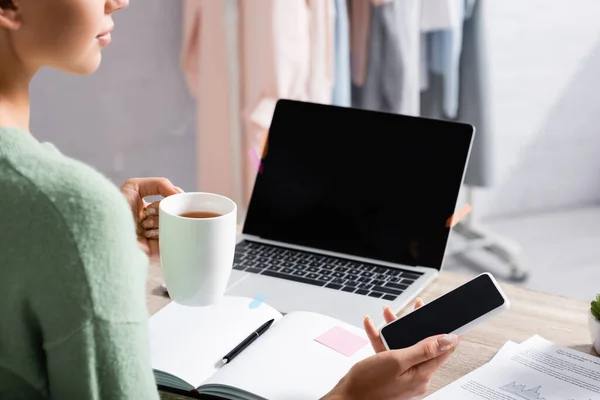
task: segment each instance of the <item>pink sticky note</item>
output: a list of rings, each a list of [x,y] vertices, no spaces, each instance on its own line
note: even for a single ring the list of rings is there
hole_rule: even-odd
[[[346,356],[352,356],[357,351],[367,344],[368,340],[355,334],[336,326],[314,339],[316,341]]]
[[[255,165],[259,173],[262,173],[263,169],[263,166],[260,158],[256,153],[256,152],[251,149],[250,148],[249,153],[250,157]]]

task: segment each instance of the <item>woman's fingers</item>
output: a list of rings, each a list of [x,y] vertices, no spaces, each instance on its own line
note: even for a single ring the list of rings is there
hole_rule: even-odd
[[[416,367],[423,375],[430,376],[437,371],[438,368],[445,363],[455,350],[455,348],[453,348],[433,359],[424,362],[416,366]]]
[[[415,310],[423,306],[424,304],[423,300],[419,297],[417,297],[415,303],[414,308]]]
[[[379,332],[374,325],[371,319],[367,315],[365,317],[363,325],[372,346],[376,353],[387,351],[380,336]],[[384,319],[388,323],[395,321],[397,317],[390,307],[386,305],[383,310]],[[417,309],[424,305],[424,302],[419,298],[417,298],[415,304],[414,308]]]
[[[385,346],[382,341],[379,334],[372,321],[368,316],[365,316],[363,325],[368,337],[375,352],[378,353],[382,352],[386,350]]]
[[[165,197],[183,192],[181,189],[175,186],[166,178],[134,178],[129,180],[122,186],[135,191],[139,194],[141,198],[158,195]]]
[[[385,322],[389,323],[394,321],[398,318],[396,316],[389,306],[385,305],[387,306],[384,306],[384,312],[383,310]]]
[[[156,201],[148,205],[148,206],[144,208],[143,215],[144,218],[152,216],[157,216],[159,215],[159,211],[160,201]]]
[[[406,361],[406,366],[414,366],[435,359],[456,347],[458,343],[458,337],[453,334],[449,334],[445,335],[438,335],[425,339],[418,343],[410,347],[401,350]],[[445,358],[440,359],[445,361]]]
[[[379,332],[374,325],[371,319],[367,315],[364,320],[364,328],[370,341],[372,346],[376,353],[386,351],[385,345],[381,339]],[[395,320],[396,316],[393,312],[389,306],[385,306],[383,311],[385,322],[389,323]]]
[[[155,201],[157,202],[152,203],[145,208],[143,212],[143,216],[140,222],[140,226],[143,230],[142,234],[148,239],[154,239],[158,238],[159,221],[158,212],[160,201]]]
[[[145,229],[155,229],[159,228],[159,220],[157,216],[150,216],[152,217],[148,217],[141,222],[141,227]]]
[[[155,263],[157,259],[158,260],[160,256],[159,246],[159,242],[156,240],[150,240],[148,241],[149,253],[150,261]]]
[[[142,235],[147,239],[158,239],[158,230],[159,226],[158,211],[158,206],[160,205],[160,201],[156,201],[144,208],[143,216],[140,222],[140,228],[142,228]]]
[[[143,236],[148,239],[158,239],[159,234],[159,230],[157,229],[153,229],[151,230],[147,230],[143,231]]]

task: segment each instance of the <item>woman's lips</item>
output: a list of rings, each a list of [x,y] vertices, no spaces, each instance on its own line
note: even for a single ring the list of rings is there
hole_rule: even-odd
[[[107,32],[97,36],[96,38],[99,42],[102,47],[109,45],[112,39],[111,37],[111,33],[109,32]]]

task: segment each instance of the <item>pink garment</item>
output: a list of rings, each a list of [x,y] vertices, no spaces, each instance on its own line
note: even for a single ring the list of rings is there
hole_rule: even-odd
[[[182,65],[191,93],[197,100],[197,149],[199,190],[216,193],[234,199],[235,195],[232,145],[229,112],[230,105],[226,47],[226,34],[223,20],[225,0],[189,0],[184,2]]]
[[[246,208],[257,172],[256,161],[252,159],[252,151],[262,155],[264,133],[268,131],[276,102],[281,98],[330,103],[333,83],[333,71],[334,9],[333,0],[256,0],[239,2],[240,80],[243,142],[243,151],[239,154],[233,154],[232,149],[228,88],[228,77],[225,28],[223,24],[224,0],[185,0],[183,66],[192,92],[198,100],[198,147],[201,190],[211,191],[231,197],[235,192],[233,174],[234,157],[240,157],[244,160],[242,168],[243,190],[245,204],[237,205]]]
[[[242,19],[243,77],[243,116],[244,137],[257,154],[263,154],[263,141],[259,139],[269,128],[277,100],[282,98],[327,103],[331,102],[333,82],[333,64],[334,16],[333,0],[313,0],[309,2],[305,0],[254,0],[250,2],[240,2]],[[244,190],[249,201],[256,175],[256,168],[246,163]]]
[[[310,20],[310,57],[311,63],[309,83],[309,97],[312,102],[327,104],[331,104],[333,87],[334,49],[335,7],[334,0],[312,0],[309,2]]]
[[[367,68],[368,48],[370,13],[370,4],[369,0],[350,0],[349,14],[350,24],[351,67],[352,82],[358,86],[362,86],[365,80]]]
[[[351,68],[352,82],[356,85],[361,87],[364,83],[368,66],[368,47],[371,12],[371,5],[378,6],[390,3],[394,0],[349,0],[350,37],[351,55]]]
[[[269,129],[276,102],[280,98],[293,98],[301,100],[308,100],[306,83],[309,76],[308,11],[304,0],[288,0],[283,2],[275,0],[256,0],[252,2],[239,2],[241,19],[242,77],[241,82],[242,86],[243,136],[247,147],[254,150],[257,154],[263,154],[259,140],[261,133]],[[244,193],[249,200],[256,175],[256,168],[246,161],[244,172]]]

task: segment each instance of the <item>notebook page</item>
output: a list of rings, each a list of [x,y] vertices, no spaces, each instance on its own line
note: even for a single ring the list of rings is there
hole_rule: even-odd
[[[188,307],[172,302],[150,318],[150,340],[152,368],[175,376],[185,381],[194,387],[198,387],[208,378],[216,372],[223,356],[231,350],[261,325],[271,319],[281,319],[283,315],[263,302],[256,308],[250,308],[251,298],[225,296],[218,304],[206,307]]]
[[[314,340],[332,328],[338,327],[367,339],[366,334],[360,329],[327,316],[306,312],[292,312],[281,319],[254,343],[205,382],[201,390],[212,384],[218,384],[232,386],[266,399],[302,400],[319,398],[329,392],[356,362],[373,354],[372,346],[368,342],[359,350],[351,356],[346,356]]]

